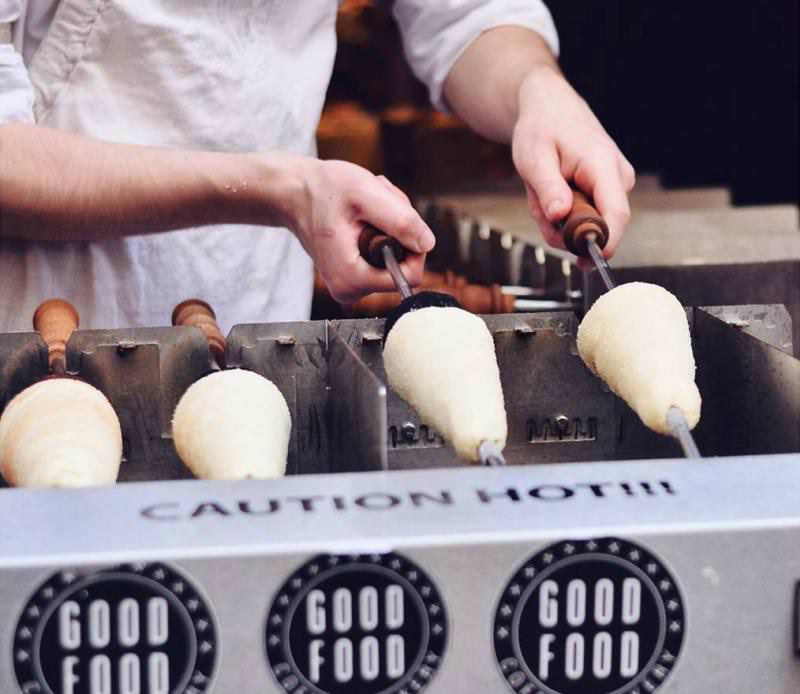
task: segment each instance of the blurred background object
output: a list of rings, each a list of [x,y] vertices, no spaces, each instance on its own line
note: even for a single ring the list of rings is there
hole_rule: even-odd
[[[798,194],[798,1],[780,0],[748,6],[717,0],[656,3],[630,0],[548,0],[561,36],[561,67],[640,173],[656,173],[665,188],[710,187],[729,189],[733,204],[797,203]],[[354,161],[383,174],[411,192],[434,192],[500,185],[514,177],[508,149],[472,135],[455,116],[432,113],[425,90],[406,66],[399,35],[386,5],[367,0],[345,0],[338,21],[340,44],[326,111],[319,130],[320,153]]]

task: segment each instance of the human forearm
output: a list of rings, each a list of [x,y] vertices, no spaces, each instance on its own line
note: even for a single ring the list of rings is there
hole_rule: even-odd
[[[558,224],[570,211],[573,199],[570,185],[575,184],[591,197],[609,225],[610,237],[604,253],[609,258],[618,246],[630,216],[627,194],[635,184],[634,170],[588,106],[561,74],[545,42],[532,31],[514,27],[500,27],[485,33],[472,43],[452,69],[445,88],[448,103],[474,128],[492,139],[511,142],[515,165],[526,186],[530,210],[548,243],[564,248],[563,239]]]
[[[94,240],[220,223],[284,224],[285,189],[294,183],[286,169],[270,161],[270,155],[243,155],[114,144],[43,127],[14,124],[0,127],[0,237],[55,241]]]
[[[113,144],[35,126],[0,126],[0,237],[44,241],[96,240],[215,224],[239,224],[289,227],[308,251],[337,299],[350,302],[371,291],[391,290],[394,286],[389,273],[371,267],[360,257],[357,240],[366,222],[401,240],[413,253],[402,263],[411,284],[420,283],[425,253],[434,246],[433,234],[414,209],[407,197],[386,180],[355,165],[277,151],[233,154],[173,150]]]
[[[510,142],[520,109],[520,86],[532,70],[547,70],[558,74],[559,68],[545,40],[534,31],[518,26],[502,26],[487,31],[472,42],[453,67],[445,84],[445,96],[449,106],[475,130],[487,138],[504,143]]]

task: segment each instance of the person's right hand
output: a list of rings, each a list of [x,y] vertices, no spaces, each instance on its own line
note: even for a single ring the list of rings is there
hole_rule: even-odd
[[[353,164],[341,161],[325,161],[294,155],[283,155],[285,164],[291,169],[299,184],[290,197],[286,212],[287,223],[311,256],[334,298],[341,303],[352,303],[367,294],[377,291],[393,291],[395,287],[388,271],[375,269],[361,257],[358,246],[359,237],[366,223],[399,240],[410,252],[400,266],[411,286],[418,286],[422,280],[425,256],[435,245],[435,236],[413,207],[406,195],[387,180]]]

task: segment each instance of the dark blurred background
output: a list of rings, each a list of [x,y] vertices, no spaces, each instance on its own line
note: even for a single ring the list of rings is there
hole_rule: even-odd
[[[798,191],[798,0],[745,3],[717,0],[653,2],[638,0],[550,0],[547,4],[554,16],[561,38],[561,65],[568,78],[589,103],[640,173],[657,173],[666,187],[719,186],[730,188],[735,204],[797,203]],[[326,110],[319,132],[320,156],[346,158],[381,172],[412,190],[450,189],[497,184],[513,176],[508,150],[477,139],[456,118],[431,112],[426,91],[413,77],[404,62],[397,29],[384,8],[368,0],[346,0],[338,22],[340,45]]]

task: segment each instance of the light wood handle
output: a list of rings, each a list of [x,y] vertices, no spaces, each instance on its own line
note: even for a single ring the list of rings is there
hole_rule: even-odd
[[[172,324],[176,326],[192,326],[200,328],[206,337],[212,356],[219,366],[225,368],[225,338],[217,323],[215,313],[209,304],[199,299],[189,299],[177,305],[172,314]]]
[[[66,300],[54,298],[42,302],[35,311],[33,318],[33,327],[42,337],[48,347],[48,362],[50,371],[55,374],[62,374],[66,372],[66,344],[70,336],[79,327],[79,315],[74,306]]]

